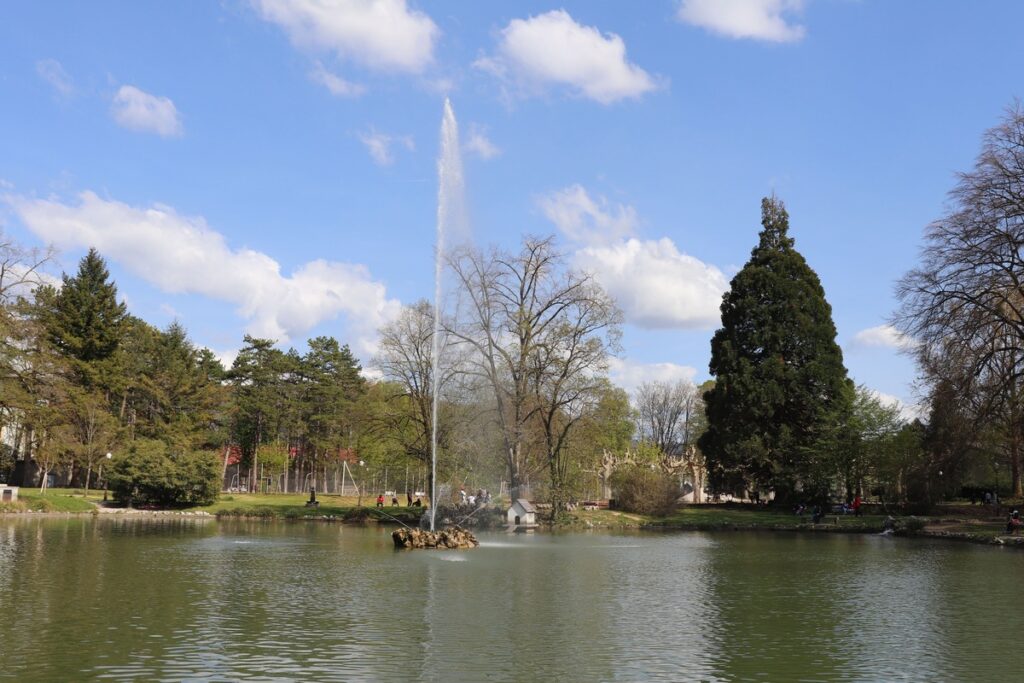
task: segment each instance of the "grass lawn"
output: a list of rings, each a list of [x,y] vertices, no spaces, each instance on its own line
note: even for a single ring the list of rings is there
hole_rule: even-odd
[[[361,507],[357,497],[351,497],[317,494],[318,507],[306,507],[308,494],[222,494],[220,499],[212,505],[192,508],[195,511],[203,511],[220,516],[232,516],[290,518],[333,516],[348,519],[364,518],[388,520],[384,515],[391,515],[407,523],[418,520],[424,508],[393,507],[389,505],[382,509],[383,515],[375,509],[375,497],[363,497]]]
[[[97,492],[91,490],[88,499],[84,495],[84,491],[73,489],[49,489],[44,493],[40,493],[39,489],[20,488],[17,503],[0,509],[0,511],[32,511],[76,513],[85,512],[90,512],[96,509],[96,503],[102,500],[102,491]]]
[[[701,529],[752,528],[793,529],[812,526],[809,513],[801,517],[793,514],[767,509],[737,508],[720,505],[699,505],[683,507],[667,517],[657,517],[607,510],[577,511],[572,514],[576,522],[588,526],[616,527],[620,526],[671,529]],[[885,517],[880,515],[865,515],[858,518],[852,515],[826,515],[817,526],[823,528],[827,527],[850,531],[874,531],[882,529]]]

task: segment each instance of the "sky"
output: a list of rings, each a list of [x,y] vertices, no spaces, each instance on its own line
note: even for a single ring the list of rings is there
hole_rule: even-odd
[[[761,197],[774,193],[788,205],[791,235],[826,289],[850,377],[913,412],[915,371],[905,340],[890,327],[895,281],[916,263],[923,229],[942,214],[957,173],[971,168],[983,134],[1024,91],[1024,3],[1007,0],[648,0],[644,2],[432,2],[417,0],[224,0],[204,3],[26,2],[0,4],[0,229],[28,246],[55,245],[60,257],[52,273],[71,272],[90,245],[99,249],[132,313],[162,328],[178,320],[194,340],[229,362],[248,333],[301,349],[312,335],[334,335],[371,366],[377,330],[407,304],[432,296],[439,130],[445,96],[451,99],[460,129],[470,230],[476,244],[515,248],[524,235],[555,235],[569,265],[594,274],[625,311],[623,350],[611,363],[612,379],[629,389],[648,379],[708,379],[709,344],[723,293],[758,241]]]

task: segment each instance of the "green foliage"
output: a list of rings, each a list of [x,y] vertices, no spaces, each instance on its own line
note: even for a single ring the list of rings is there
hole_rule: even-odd
[[[109,469],[109,484],[116,500],[129,505],[152,505],[162,507],[182,507],[211,504],[216,500],[220,490],[221,478],[220,466],[216,456],[208,452],[186,451],[174,452],[162,441],[140,439],[133,442],[127,452],[120,454],[113,461]]]
[[[92,364],[109,358],[118,347],[127,313],[124,303],[118,301],[116,285],[109,281],[109,272],[103,259],[95,249],[90,249],[88,253],[80,262],[77,274],[72,277],[64,274],[62,288],[52,298],[53,307],[48,327],[52,342],[66,355],[82,364],[87,377],[96,368]]]
[[[616,470],[610,479],[617,507],[628,512],[657,516],[667,516],[676,509],[680,491],[677,479],[659,469],[641,465],[627,465]]]
[[[853,386],[847,378],[829,305],[819,280],[788,236],[788,216],[782,203],[773,197],[762,201],[762,226],[760,241],[744,268],[735,276],[721,306],[722,326],[712,337],[710,371],[717,377],[714,387],[705,394],[708,428],[698,443],[707,460],[712,488],[719,490],[774,490],[778,498],[786,499],[802,488],[805,496],[826,495],[834,472],[834,462],[853,396]]]

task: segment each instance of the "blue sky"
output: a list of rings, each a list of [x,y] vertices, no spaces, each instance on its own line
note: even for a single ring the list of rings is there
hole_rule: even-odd
[[[922,228],[941,213],[956,172],[971,167],[982,134],[1024,90],[1024,4],[1012,2],[837,0],[650,0],[646,2],[462,2],[226,0],[219,3],[3,3],[0,15],[0,227],[26,244],[55,243],[68,271],[92,243],[104,254],[132,312],[161,327],[178,318],[198,343],[230,357],[246,331],[298,346],[314,334],[334,334],[369,361],[376,328],[403,304],[431,294],[439,124],[445,95],[453,101],[462,136],[470,220],[475,241],[514,246],[522,234],[555,233],[572,264],[593,270],[626,310],[624,352],[611,369],[627,387],[651,378],[707,377],[708,346],[722,289],[757,241],[760,198],[773,191],[786,202],[796,243],[823,281],[852,377],[880,392],[913,404],[914,364],[897,350],[902,340],[881,326],[894,307],[893,283],[915,263]]]

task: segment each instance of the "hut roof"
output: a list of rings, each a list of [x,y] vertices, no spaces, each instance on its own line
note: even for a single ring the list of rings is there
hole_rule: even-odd
[[[535,507],[526,499],[518,498],[520,499],[516,499],[515,504],[519,505],[522,508],[524,512],[531,513],[536,513],[537,511]]]

